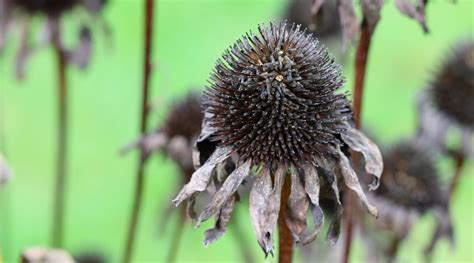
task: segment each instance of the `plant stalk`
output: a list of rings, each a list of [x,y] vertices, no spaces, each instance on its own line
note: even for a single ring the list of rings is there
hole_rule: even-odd
[[[455,168],[454,173],[449,186],[449,199],[452,199],[452,197],[457,188],[459,181],[460,176],[462,173],[462,169],[465,163],[465,156],[460,150],[458,153],[454,154],[455,164]]]
[[[150,82],[151,62],[152,40],[153,26],[153,22],[154,0],[145,0],[145,20],[144,22],[145,26],[144,43],[143,74],[141,111],[140,134],[145,134],[147,130],[147,120]],[[145,181],[144,174],[144,164],[146,156],[144,149],[141,149],[136,180],[135,185],[134,198],[132,210],[126,243],[123,260],[124,263],[130,263],[132,259],[134,247],[134,243],[136,239],[136,235],[144,188]]]
[[[58,98],[58,115],[57,138],[57,148],[56,171],[54,198],[53,222],[52,231],[52,246],[58,248],[62,248],[63,244],[64,212],[65,210],[65,198],[67,178],[66,168],[67,166],[67,138],[68,124],[67,120],[68,112],[68,93],[66,75],[67,62],[66,55],[61,46],[60,29],[59,21],[56,20],[56,27],[53,34],[54,48],[56,54],[57,64]]]
[[[353,92],[354,96],[353,106],[355,127],[360,130],[361,124],[361,117],[363,101],[364,82],[365,82],[366,69],[371,41],[373,30],[370,30],[369,25],[364,17],[361,24],[361,31],[355,59],[355,79]],[[355,223],[355,218],[356,210],[353,201],[354,200],[352,192],[347,192],[345,199],[345,209],[346,213],[345,228],[345,238],[342,262],[344,263],[348,263],[349,261],[353,235],[353,226]],[[353,155],[353,166],[357,167],[359,162],[355,155]]]
[[[291,263],[293,254],[293,240],[292,235],[286,223],[285,216],[287,212],[289,195],[290,195],[291,184],[287,178],[284,183],[282,190],[280,204],[280,208],[278,220],[279,242],[279,248],[278,263]]]

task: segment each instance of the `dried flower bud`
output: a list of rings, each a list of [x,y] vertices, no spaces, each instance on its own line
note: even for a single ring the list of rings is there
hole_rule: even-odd
[[[337,240],[342,212],[338,184],[343,181],[345,186],[355,192],[372,215],[377,216],[376,208],[369,204],[350,162],[342,149],[348,146],[355,151],[362,153],[366,161],[366,171],[376,177],[371,187],[376,189],[382,170],[382,159],[377,147],[361,133],[348,124],[351,114],[345,94],[335,93],[344,83],[340,68],[322,46],[310,35],[300,30],[300,26],[270,23],[258,28],[259,34],[247,33],[224,53],[223,60],[219,59],[210,78],[211,86],[205,90],[205,116],[201,133],[196,146],[199,167],[174,201],[176,205],[189,198],[191,207],[198,193],[206,190],[214,196],[197,218],[197,225],[214,215],[218,217],[215,227],[206,231],[205,244],[209,244],[217,240],[225,230],[235,203],[237,189],[252,174],[251,170],[255,168],[256,176],[250,195],[250,215],[258,242],[266,254],[273,253],[273,233],[279,215],[281,189],[285,180],[291,180],[291,190],[285,219],[296,241],[305,244],[314,240],[323,223],[324,215],[319,203],[320,196],[332,199],[337,206],[337,214],[334,218],[328,233],[328,238],[332,243]],[[307,230],[306,215],[311,208],[315,227],[311,230]],[[233,164],[230,169],[226,169],[228,162]]]

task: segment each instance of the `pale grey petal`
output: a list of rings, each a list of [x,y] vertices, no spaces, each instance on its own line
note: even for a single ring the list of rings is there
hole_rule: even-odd
[[[13,173],[8,164],[5,158],[1,153],[0,155],[0,186],[8,182],[11,177]]]
[[[185,185],[178,195],[173,201],[176,206],[196,192],[200,192],[204,191],[209,183],[212,174],[217,164],[223,161],[230,155],[232,151],[232,147],[218,147],[204,165],[194,172],[190,181],[190,182]]]
[[[236,192],[238,188],[242,183],[245,178],[249,176],[250,172],[251,164],[251,160],[249,160],[244,163],[237,166],[237,167],[229,176],[224,182],[220,188],[213,197],[211,202],[205,208],[198,218],[196,228],[202,222],[206,220],[210,217],[218,212],[223,206]]]
[[[376,144],[369,139],[362,133],[356,129],[349,126],[345,133],[341,133],[341,137],[344,142],[353,150],[362,153],[365,160],[365,169],[367,173],[371,174],[375,177],[373,182],[369,186],[369,190],[373,190],[377,189],[379,185],[379,181],[383,171],[383,161],[382,156],[379,149]]]
[[[209,126],[209,120],[213,115],[207,112],[204,112],[204,116],[201,133],[196,141],[193,151],[193,164],[196,169],[200,167],[204,164],[214,151],[217,146],[217,142],[211,141],[211,137],[215,131]]]
[[[124,155],[136,148],[142,148],[145,152],[147,154],[151,153],[151,152],[156,150],[160,150],[166,145],[168,141],[168,137],[163,133],[159,132],[157,133],[147,134],[129,143],[121,148],[119,152],[120,155]]]
[[[296,170],[297,169],[293,169],[291,175],[291,190],[288,201],[288,205],[287,212],[285,216],[286,223],[294,238],[296,242],[300,242],[303,234],[307,227],[306,218],[307,212],[309,208],[309,201],[304,188],[303,184],[300,179],[300,176]]]
[[[395,0],[395,4],[398,10],[403,14],[410,18],[414,19],[419,22],[422,27],[424,32],[426,33],[429,31],[426,23],[425,16],[425,2],[423,2],[427,0],[416,0],[417,4],[413,3],[415,1],[405,0]]]
[[[275,172],[275,183],[273,187],[270,172],[265,169],[259,174],[254,182],[250,195],[250,208],[249,206],[252,225],[259,244],[266,255],[271,254],[273,255],[274,246],[273,241],[273,234],[278,220],[278,216],[280,208],[280,204],[281,192],[287,170],[287,168],[282,166]]]
[[[348,44],[355,40],[358,32],[359,32],[359,23],[354,9],[352,0],[339,0],[338,6],[338,10],[341,22],[344,37],[343,44],[347,48]]]
[[[358,178],[356,174],[352,168],[350,163],[346,156],[339,150],[339,163],[340,171],[343,177],[345,185],[357,194],[357,195],[362,202],[364,206],[367,210],[372,216],[377,217],[377,209],[369,203],[361,186],[359,182]]]
[[[313,216],[314,224],[314,229],[300,241],[304,244],[307,244],[311,242],[316,238],[319,233],[324,221],[324,213],[319,205],[320,183],[319,176],[315,166],[307,165],[304,169],[304,178],[305,186],[304,190],[308,195],[312,203],[311,207]]]
[[[191,169],[193,168],[192,159],[192,146],[189,142],[184,136],[177,135],[172,137],[167,146],[166,151],[170,158],[175,162],[182,168]]]
[[[67,52],[68,62],[72,64],[76,65],[81,69],[85,69],[88,65],[90,60],[91,54],[91,33],[89,28],[85,26],[82,26],[79,35],[79,43],[75,49]]]
[[[221,208],[216,221],[214,228],[206,230],[205,232],[205,236],[204,243],[206,247],[210,244],[216,241],[224,234],[231,217],[232,213],[235,203],[235,197],[231,196],[225,203],[223,207]]]

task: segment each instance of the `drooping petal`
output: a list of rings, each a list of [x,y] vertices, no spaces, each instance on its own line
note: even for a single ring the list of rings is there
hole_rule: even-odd
[[[148,155],[153,151],[158,150],[164,147],[168,141],[168,137],[163,133],[159,132],[157,133],[147,134],[131,142],[124,146],[120,149],[120,155],[124,155],[128,153],[130,151],[136,148],[142,148],[145,152],[146,155]]]
[[[173,201],[176,206],[180,204],[184,200],[188,198],[195,193],[204,191],[209,183],[212,173],[216,167],[217,164],[223,161],[230,155],[232,151],[231,147],[218,147],[204,165],[194,172],[190,181],[190,182],[185,185],[178,195]]]
[[[291,190],[288,201],[288,207],[286,217],[285,216],[286,223],[294,238],[297,243],[303,238],[303,234],[307,227],[306,218],[307,212],[309,208],[309,201],[299,175],[295,168],[293,169],[291,175]]]
[[[186,212],[189,218],[194,219],[192,220],[197,220],[197,214],[194,209],[195,202],[196,202],[195,198],[195,194],[194,194],[190,196],[187,201]]]
[[[350,189],[355,192],[367,210],[372,216],[377,217],[378,212],[376,208],[369,203],[367,198],[360,184],[357,176],[355,172],[352,168],[350,163],[346,156],[339,150],[339,162],[340,171],[343,177],[345,185]]]
[[[353,5],[353,0],[339,0],[338,6],[338,10],[341,21],[344,37],[344,46],[346,46],[353,41],[354,41],[359,30],[359,23],[357,19]]]
[[[193,170],[191,150],[192,147],[186,137],[178,135],[172,137],[167,146],[166,151],[170,158],[178,164],[181,168]]]
[[[275,175],[274,185],[272,187],[272,181],[270,172],[265,169],[259,174],[254,182],[250,195],[250,213],[252,225],[259,244],[266,255],[271,254],[273,255],[274,246],[273,241],[273,234],[277,223],[280,206],[281,191],[284,183],[284,177],[287,171],[286,167],[281,166],[276,172]]]
[[[305,186],[304,190],[308,195],[311,201],[311,207],[313,216],[314,224],[314,229],[300,241],[304,244],[307,244],[311,242],[316,238],[319,233],[324,221],[324,215],[322,210],[319,205],[320,183],[319,176],[315,166],[307,165],[304,169],[304,178]]]
[[[74,49],[67,52],[67,58],[69,63],[73,64],[77,66],[81,69],[85,69],[88,65],[90,60],[91,54],[91,34],[90,29],[86,26],[82,26],[79,35],[79,42],[78,46]]]
[[[224,234],[231,217],[235,203],[235,200],[236,202],[234,195],[227,200],[222,208],[221,208],[215,224],[214,228],[206,230],[205,233],[205,237],[204,242],[205,246],[207,246],[212,243],[216,241]]]
[[[197,221],[197,227],[202,222],[206,220],[210,217],[218,212],[234,194],[245,178],[249,176],[250,172],[251,164],[251,160],[245,161],[245,163],[238,165],[236,169],[230,174],[216,193],[213,197],[212,200],[206,207],[200,215]]]
[[[201,133],[196,141],[195,146],[193,150],[193,164],[196,169],[202,166],[212,154],[216,150],[217,144],[216,142],[210,140],[210,137],[213,135],[214,131],[209,124],[209,120],[214,115],[208,112],[204,112],[204,116]]]
[[[427,26],[425,18],[425,6],[426,8],[425,1],[427,0],[416,0],[416,4],[413,3],[409,0],[395,0],[395,4],[399,11],[403,14],[410,18],[414,19],[419,22],[422,27],[424,32],[427,33],[429,32],[428,26]]]
[[[375,177],[373,182],[369,186],[369,190],[374,190],[378,188],[381,175],[383,171],[383,161],[382,156],[379,149],[376,144],[369,139],[362,133],[356,129],[349,126],[345,133],[342,133],[341,136],[342,140],[353,150],[362,153],[365,160],[365,169],[367,173],[371,174]]]

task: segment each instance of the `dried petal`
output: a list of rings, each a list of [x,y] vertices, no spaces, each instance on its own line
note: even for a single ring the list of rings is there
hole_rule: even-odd
[[[235,203],[235,197],[233,196],[226,201],[224,205],[221,209],[217,218],[218,218],[215,224],[214,228],[206,230],[205,233],[205,237],[204,242],[205,246],[207,246],[212,243],[216,241],[223,235],[230,220]]]
[[[300,179],[299,175],[294,168],[291,174],[291,190],[288,201],[288,207],[286,217],[286,223],[294,238],[296,242],[300,242],[302,235],[307,228],[306,219],[307,212],[309,208],[309,201],[304,188],[303,184]]]
[[[346,132],[341,134],[342,140],[353,150],[359,152],[364,156],[365,162],[365,168],[366,172],[375,176],[374,180],[369,186],[369,190],[374,190],[378,188],[381,175],[383,171],[383,161],[382,156],[376,144],[369,139],[361,132],[354,128],[349,127]]]
[[[266,257],[269,253],[273,255],[274,246],[273,241],[273,234],[278,220],[278,216],[280,208],[280,204],[281,192],[283,185],[287,168],[281,165],[276,172],[275,175],[274,185],[272,187],[272,181],[270,173],[267,169],[263,169],[261,173],[257,177],[250,193],[250,213],[252,225],[259,244],[266,255]]]
[[[190,181],[190,182],[185,185],[178,195],[173,201],[176,206],[180,204],[184,200],[188,198],[195,193],[204,191],[209,183],[212,174],[217,164],[223,161],[230,155],[232,150],[231,147],[218,147],[204,165],[194,172]]]
[[[0,186],[8,182],[12,175],[13,174],[11,169],[10,169],[6,160],[2,154],[0,154]]]
[[[74,50],[67,52],[67,56],[69,63],[77,65],[80,69],[82,69],[86,68],[89,63],[91,55],[91,33],[89,28],[85,26],[82,26],[80,31],[79,40],[79,44]]]
[[[202,166],[207,160],[215,150],[217,146],[217,143],[210,140],[210,138],[214,133],[213,129],[209,126],[209,119],[212,118],[213,114],[205,112],[202,126],[202,130],[195,144],[193,151],[193,164],[196,169]]]
[[[359,25],[356,14],[354,9],[352,0],[339,0],[338,7],[338,11],[340,16],[344,39],[343,38],[344,46],[346,46],[353,41],[354,41],[359,30]]]
[[[251,164],[251,160],[244,163],[239,165],[238,165],[236,169],[229,175],[220,188],[213,197],[212,200],[206,207],[200,215],[197,221],[197,227],[202,222],[206,220],[213,215],[223,207],[226,203],[234,194],[242,183],[245,178],[249,176],[250,172]]]
[[[400,12],[410,18],[414,19],[419,22],[422,27],[424,32],[428,34],[429,30],[426,23],[425,16],[425,1],[427,0],[416,0],[416,4],[409,0],[395,0],[395,4],[397,8],[398,8]]]
[[[336,209],[330,225],[326,235],[326,239],[331,245],[335,245],[339,237],[340,231],[341,222],[343,213],[343,207],[340,201],[339,190],[337,184],[337,180],[334,173],[334,164],[333,164],[325,159],[321,163],[325,164],[325,168],[321,167],[322,168],[317,169],[318,173],[322,175],[331,186],[332,191],[334,198]],[[326,167],[332,169],[330,170],[326,169]]]
[[[374,29],[380,18],[380,13],[383,2],[383,0],[362,0],[361,4],[364,17],[366,20],[369,27],[369,32],[373,32]]]
[[[307,244],[311,242],[316,238],[319,233],[324,221],[324,215],[319,203],[320,183],[319,176],[315,167],[308,164],[304,169],[305,192],[307,193],[312,203],[311,207],[313,216],[314,224],[314,229],[306,236],[300,241],[304,244]]]
[[[356,193],[359,198],[362,202],[364,206],[367,210],[372,216],[377,217],[377,209],[369,203],[361,186],[359,182],[358,178],[356,174],[352,168],[349,161],[345,155],[341,152],[339,152],[339,163],[340,171],[343,177],[346,186]]]
[[[158,133],[147,134],[129,143],[123,147],[119,150],[120,155],[124,155],[135,148],[142,148],[145,152],[146,155],[149,155],[153,151],[161,149],[167,144],[168,138],[166,134],[158,132]]]
[[[191,219],[196,220],[197,220],[197,214],[194,210],[194,206],[196,201],[195,199],[195,195],[194,194],[190,196],[187,201],[187,205],[186,210],[187,214]]]
[[[177,163],[180,167],[185,168],[192,169],[193,167],[192,165],[191,146],[187,139],[184,136],[176,135],[171,138],[171,139],[168,144],[167,149],[167,153],[172,160]]]

